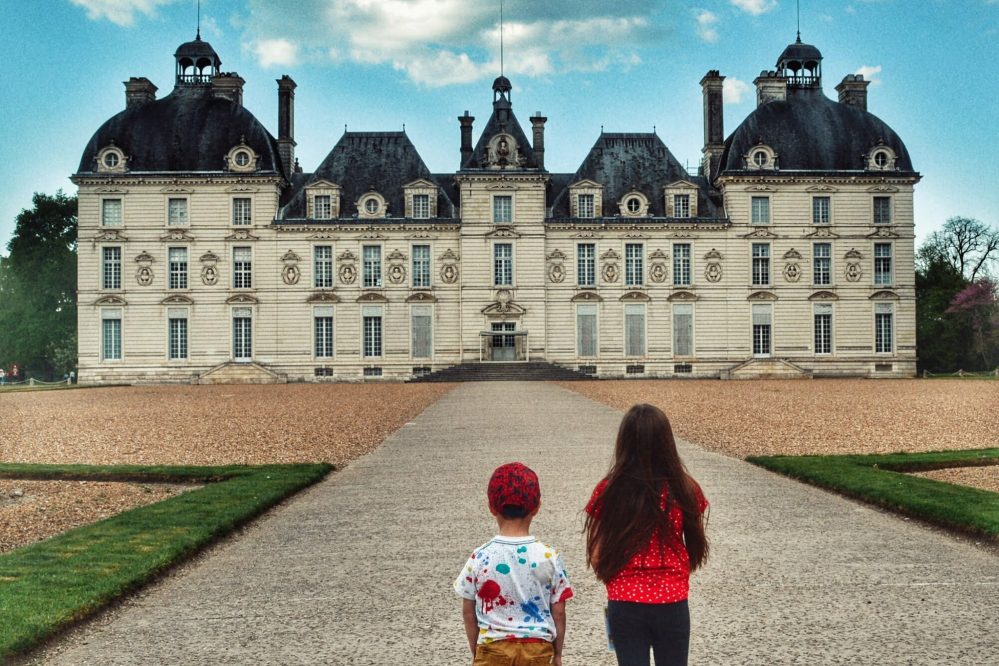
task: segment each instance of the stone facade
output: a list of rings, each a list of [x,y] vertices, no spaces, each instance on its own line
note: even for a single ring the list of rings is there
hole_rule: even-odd
[[[544,118],[533,117],[530,142],[513,113],[509,83],[503,76],[494,83],[493,112],[474,147],[471,116],[461,116],[460,169],[448,174],[431,174],[404,133],[346,133],[315,173],[304,173],[294,160],[293,81],[279,79],[280,136],[272,137],[241,105],[241,78],[219,73],[220,60],[206,43],[197,40],[179,48],[175,92],[159,101],[151,84],[93,136],[73,180],[79,187],[79,362],[81,382],[351,381],[407,378],[462,362],[543,359],[604,377],[856,375],[911,376],[915,371],[913,187],[919,179],[898,136],[866,111],[866,86],[851,74],[848,100],[836,103],[822,96],[818,54],[789,45],[775,71],[762,74],[760,105],[730,137],[723,136],[718,72],[705,76],[705,160],[699,174],[687,174],[655,134],[602,134],[576,174],[556,174],[544,169]],[[826,138],[829,122],[854,123],[857,146],[809,141],[808,130]],[[193,116],[203,124],[189,128],[198,141],[166,144],[156,130]],[[784,129],[795,122],[807,124],[805,137],[790,142]]]

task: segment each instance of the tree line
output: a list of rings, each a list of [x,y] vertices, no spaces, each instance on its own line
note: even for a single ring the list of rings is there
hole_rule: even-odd
[[[15,232],[7,245],[8,257],[0,257],[0,367],[7,369],[17,363],[25,375],[49,380],[63,377],[77,366],[77,259],[77,197],[58,192],[54,195],[34,194],[32,209],[23,209],[16,219]],[[996,270],[999,265],[999,229],[972,218],[953,217],[925,240],[916,253],[917,349],[920,369],[935,373],[991,370],[999,367],[999,289]]]

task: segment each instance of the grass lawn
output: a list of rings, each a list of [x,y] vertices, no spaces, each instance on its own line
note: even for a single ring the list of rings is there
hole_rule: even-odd
[[[333,467],[327,464],[208,467],[46,465],[0,464],[0,476],[21,479],[72,479],[156,482],[199,482],[207,485],[158,503],[126,511],[101,522],[74,529],[53,538],[0,555],[0,659],[25,651],[155,577],[160,573],[257,516],[290,495],[322,479]]]
[[[753,456],[746,458],[749,462],[782,474],[939,525],[999,541],[999,493],[912,476],[905,473],[956,467],[999,464],[999,448],[910,454],[815,456]]]

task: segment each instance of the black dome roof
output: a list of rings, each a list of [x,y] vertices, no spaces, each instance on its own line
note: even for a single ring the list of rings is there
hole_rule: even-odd
[[[175,58],[187,57],[193,60],[204,57],[209,58],[214,62],[221,64],[219,57],[213,48],[208,42],[202,41],[199,34],[195,40],[181,44],[175,53]]]
[[[80,174],[96,170],[95,155],[113,141],[129,158],[127,165],[130,172],[165,172],[222,171],[226,168],[225,155],[242,140],[259,155],[258,171],[283,173],[276,140],[248,110],[230,100],[213,96],[208,86],[194,86],[189,88],[179,87],[164,98],[128,108],[106,121],[91,138],[82,155],[79,168]]]
[[[745,157],[753,147],[763,142],[777,152],[779,168],[784,171],[793,170],[826,171],[863,170],[866,166],[865,157],[880,141],[896,153],[896,168],[902,172],[914,172],[907,149],[900,138],[886,123],[865,110],[833,101],[817,89],[788,90],[787,101],[772,101],[757,108],[727,139],[721,162],[721,171],[746,171]]]
[[[497,92],[510,92],[512,89],[512,85],[510,81],[507,77],[501,75],[501,76],[496,78],[493,83],[493,90]]]
[[[822,61],[822,56],[818,48],[812,45],[801,43],[800,38],[797,42],[787,46],[778,59],[778,68],[783,63],[790,61],[798,61],[802,62],[809,61]]]

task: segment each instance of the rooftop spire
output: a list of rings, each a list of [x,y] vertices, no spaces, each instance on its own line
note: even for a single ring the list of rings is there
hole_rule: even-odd
[[[797,14],[797,36],[796,43],[801,44],[800,29],[800,0],[796,0]]]
[[[196,40],[200,40],[200,0],[198,0],[197,5],[197,23]]]
[[[504,0],[500,0],[500,50],[501,70],[500,75],[504,77],[504,17],[503,12]]]

